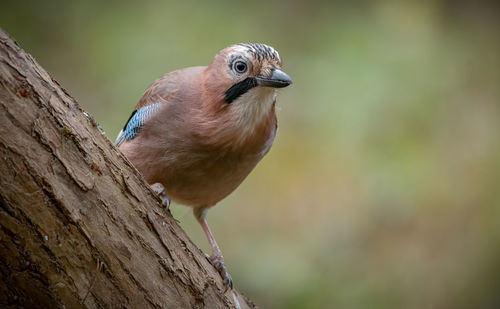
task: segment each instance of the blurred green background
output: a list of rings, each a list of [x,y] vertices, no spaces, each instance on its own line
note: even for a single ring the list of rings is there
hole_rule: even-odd
[[[186,66],[208,64],[219,49],[236,42],[265,42],[281,53],[284,71],[291,75],[295,84],[282,90],[278,99],[279,132],[272,150],[237,191],[209,212],[209,222],[223,251],[236,287],[264,308],[500,308],[500,18],[498,2],[448,1],[289,1],[38,1],[2,1],[0,13],[0,24],[57,79],[102,126],[112,141],[146,88],[163,73]],[[173,205],[172,212],[199,246],[209,253],[208,242],[187,207]]]

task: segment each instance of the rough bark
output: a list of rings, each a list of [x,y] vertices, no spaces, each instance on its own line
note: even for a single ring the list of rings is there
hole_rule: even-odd
[[[235,307],[235,294],[242,308],[255,306],[238,292],[225,291],[220,276],[203,253],[190,240],[168,212],[162,209],[158,199],[140,175],[105,136],[93,118],[82,110],[71,96],[67,94],[31,56],[24,51],[0,28],[0,307],[75,308],[213,308]]]

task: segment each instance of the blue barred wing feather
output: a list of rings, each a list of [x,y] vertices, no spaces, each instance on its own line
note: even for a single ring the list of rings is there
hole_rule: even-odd
[[[119,146],[124,142],[132,139],[137,136],[141,128],[154,113],[159,109],[160,103],[154,103],[140,108],[134,111],[129,118],[127,122],[123,128],[119,133],[115,142],[116,145]]]

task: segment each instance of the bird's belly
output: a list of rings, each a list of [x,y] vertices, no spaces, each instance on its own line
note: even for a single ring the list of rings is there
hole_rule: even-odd
[[[259,155],[231,156],[233,155],[219,156],[214,158],[209,155],[205,156],[198,154],[189,158],[183,158],[182,161],[165,168],[163,173],[156,180],[164,185],[167,195],[174,201],[186,205],[195,207],[206,206],[212,206],[235,190],[252,170],[261,158]]]

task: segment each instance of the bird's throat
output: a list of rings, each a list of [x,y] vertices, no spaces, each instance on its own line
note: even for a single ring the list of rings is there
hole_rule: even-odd
[[[244,139],[253,133],[257,127],[261,125],[273,108],[277,93],[275,89],[271,88],[255,87],[239,97],[230,106],[233,118],[233,123],[240,133],[242,139]]]

